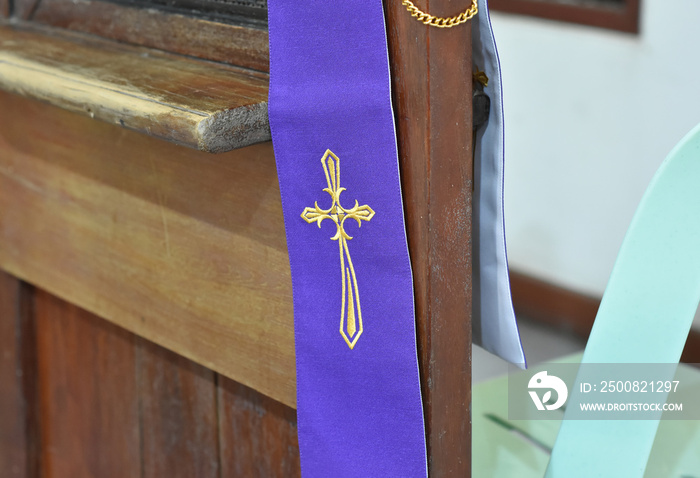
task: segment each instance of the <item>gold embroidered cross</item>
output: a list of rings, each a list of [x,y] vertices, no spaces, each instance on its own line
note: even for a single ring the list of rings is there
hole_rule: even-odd
[[[355,219],[360,227],[362,221],[370,221],[375,213],[368,205],[359,206],[357,199],[352,209],[345,209],[340,205],[339,196],[346,188],[340,187],[340,170],[339,159],[331,150],[327,150],[321,160],[327,181],[328,187],[322,190],[331,195],[332,201],[331,207],[326,210],[321,209],[316,201],[314,208],[306,207],[300,216],[308,223],[316,222],[320,229],[322,220],[330,219],[337,225],[337,232],[331,239],[339,242],[340,260],[342,283],[340,333],[350,348],[353,349],[363,331],[363,327],[359,293],[357,286],[357,281],[347,242],[353,238],[345,232],[344,225],[345,219]]]

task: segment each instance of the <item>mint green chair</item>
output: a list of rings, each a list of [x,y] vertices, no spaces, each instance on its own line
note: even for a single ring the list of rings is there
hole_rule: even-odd
[[[641,201],[620,250],[584,354],[563,359],[585,363],[678,363],[700,299],[700,124],[670,152],[657,172]],[[594,478],[700,478],[700,421],[617,420],[508,421],[507,416],[507,380],[502,378],[475,387],[473,398],[473,476],[477,478],[501,477]],[[679,372],[697,384],[700,371],[683,365]],[[700,403],[700,391],[692,398]]]

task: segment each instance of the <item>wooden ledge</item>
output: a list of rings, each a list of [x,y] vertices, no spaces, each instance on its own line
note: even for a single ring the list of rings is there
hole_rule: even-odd
[[[0,89],[48,103],[133,130],[207,152],[222,152],[270,140],[267,106],[268,75],[211,62],[202,61],[52,28],[0,22]]]
[[[281,202],[271,142],[214,155],[183,147],[15,95],[0,91],[0,269],[5,271],[121,327],[293,408],[296,400],[292,289]]]

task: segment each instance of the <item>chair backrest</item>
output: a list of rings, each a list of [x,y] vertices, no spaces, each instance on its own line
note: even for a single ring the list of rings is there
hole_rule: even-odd
[[[700,125],[697,125],[670,153],[657,172],[641,201],[620,250],[581,363],[678,363],[700,299]],[[565,477],[642,477],[658,426],[659,420],[567,420],[565,415],[552,455],[546,476],[550,478]],[[571,394],[580,393],[575,384]]]

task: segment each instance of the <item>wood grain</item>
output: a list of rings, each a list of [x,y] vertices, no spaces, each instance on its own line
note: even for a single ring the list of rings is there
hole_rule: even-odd
[[[301,475],[295,411],[291,408],[270,399],[243,385],[221,377],[219,383],[219,409],[221,437],[222,478],[248,477],[253,478],[297,478]]]
[[[265,75],[253,76],[235,68],[178,57],[143,48],[133,47],[79,34],[61,32],[55,29],[0,24],[0,89],[36,99],[129,129],[209,152],[222,152],[271,139],[267,111],[267,79]]]
[[[30,474],[2,474],[9,477],[51,477],[56,478],[134,476],[159,478],[167,476],[208,478],[247,477],[253,478],[298,477],[300,473],[295,411],[290,408],[107,322],[42,290],[35,290],[35,317],[37,321],[37,354],[39,365],[36,379],[42,392],[37,404],[42,446],[41,455],[32,458],[41,461],[41,469]],[[0,458],[13,450],[11,444],[0,441]],[[5,421],[0,426],[2,434],[11,429]],[[23,442],[13,444],[18,451],[24,451]]]
[[[409,246],[413,265],[420,364],[426,422],[429,473],[431,477],[465,477],[471,474],[471,435],[469,414],[471,393],[471,297],[472,117],[471,88],[464,88],[465,79],[471,79],[471,24],[445,30],[426,27],[410,17],[400,2],[387,2],[388,34],[402,181]],[[445,0],[430,1],[430,14],[449,17],[464,9],[464,2]],[[419,8],[427,8],[426,2],[418,2]]]
[[[269,71],[269,51],[267,30],[245,26],[239,26],[157,10],[125,6],[103,1],[85,0],[78,2],[71,0],[42,0],[32,20],[45,24],[98,35],[123,42],[150,47],[196,57],[230,64],[261,71]]]
[[[632,33],[639,33],[639,0],[623,0],[621,6],[612,6],[594,2],[576,2],[572,3],[560,2],[544,2],[540,0],[490,0],[489,5],[490,10],[533,16],[542,18],[586,25]]]
[[[11,478],[27,478],[28,440],[26,428],[25,412],[26,408],[22,382],[22,354],[20,342],[21,322],[21,309],[20,305],[21,295],[21,285],[19,281],[0,270],[0,476]]]
[[[142,478],[178,477],[219,478],[218,434],[219,430],[215,376],[214,372],[145,340],[139,340],[137,362],[141,403],[140,410],[141,418],[143,466]]]
[[[181,147],[16,96],[0,93],[0,249],[0,267],[131,331],[290,406],[295,406],[295,368],[291,282],[276,171],[271,145],[267,143],[215,156]]]
[[[261,0],[113,0],[115,3],[139,7],[145,9],[165,9],[190,16],[206,16],[219,21],[237,24],[250,24],[266,26],[267,18],[267,0]]]
[[[37,328],[38,378],[41,392],[39,410],[41,427],[42,457],[42,476],[57,478],[94,477],[108,478],[140,475],[139,404],[135,372],[134,336],[78,308],[41,291],[37,291],[35,301]]]

